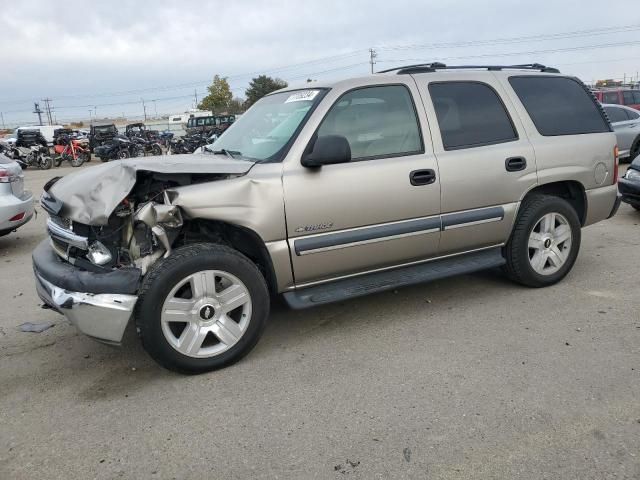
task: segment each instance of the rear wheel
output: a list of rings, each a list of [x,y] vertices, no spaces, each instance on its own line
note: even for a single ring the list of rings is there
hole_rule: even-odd
[[[225,246],[210,244],[194,244],[176,249],[169,258],[158,263],[145,277],[136,308],[136,325],[144,347],[157,362],[169,369],[187,373],[199,373],[224,367],[238,361],[254,347],[262,334],[269,312],[269,295],[265,280],[255,264],[238,252]]]
[[[117,158],[120,159],[125,159],[130,157],[130,156],[129,152],[125,149],[122,149],[118,151]]]
[[[71,157],[71,163],[72,167],[80,167],[86,160],[86,154],[82,153],[83,154],[78,154],[75,158]]]
[[[511,279],[526,286],[541,287],[552,285],[564,278],[573,266],[578,254],[581,238],[581,226],[576,212],[568,202],[558,197],[545,195],[535,195],[525,199],[521,207],[511,237],[506,246],[504,251],[507,262],[506,270]]]

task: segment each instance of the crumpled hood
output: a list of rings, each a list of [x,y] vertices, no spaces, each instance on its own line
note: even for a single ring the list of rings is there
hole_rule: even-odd
[[[142,171],[164,173],[169,174],[173,173],[180,174],[190,173],[243,175],[248,172],[255,163],[223,156],[204,153],[181,155],[144,157],[114,161],[90,167],[85,167],[60,179],[49,189],[49,193],[62,202],[65,215],[74,221],[90,225],[107,225],[109,217],[116,207],[131,191],[135,184],[137,172]]]

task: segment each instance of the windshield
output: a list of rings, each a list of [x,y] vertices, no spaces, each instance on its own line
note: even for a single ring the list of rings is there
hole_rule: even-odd
[[[313,109],[321,99],[323,90],[317,89],[290,91],[268,95],[257,102],[245,113],[237,118],[233,124],[212,144],[206,147],[207,151],[230,153],[234,156],[256,161],[281,161],[291,140]]]

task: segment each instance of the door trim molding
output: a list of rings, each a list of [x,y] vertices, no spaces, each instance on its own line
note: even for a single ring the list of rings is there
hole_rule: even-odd
[[[294,249],[297,256],[319,253],[362,245],[381,242],[418,235],[434,233],[459,228],[500,221],[504,219],[505,211],[502,206],[495,206],[435,216],[407,220],[371,226],[361,227],[336,232],[322,233],[293,239]]]
[[[371,243],[386,241],[399,238],[430,233],[435,233],[441,231],[441,220],[439,216],[429,217],[366,227],[343,231],[327,233],[302,238],[294,239],[294,250],[298,256],[344,248]]]

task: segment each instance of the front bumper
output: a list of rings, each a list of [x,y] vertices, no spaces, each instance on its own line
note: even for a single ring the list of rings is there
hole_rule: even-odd
[[[139,269],[124,269],[103,274],[83,271],[59,259],[49,244],[47,239],[36,248],[33,254],[33,265],[38,295],[45,304],[63,315],[83,333],[103,342],[117,344],[121,342],[124,332],[132,316],[138,297],[135,293],[139,282],[140,274]],[[103,290],[121,291],[118,293],[107,293]],[[81,286],[83,291],[76,291]]]
[[[29,191],[25,191],[20,198],[13,195],[4,195],[0,197],[0,232],[8,232],[14,230],[30,221],[34,214],[33,194]],[[10,221],[10,219],[23,213],[24,215],[20,220],[14,221]]]
[[[636,206],[640,206],[640,182],[631,180],[621,177],[618,184],[619,191],[622,197],[622,201],[631,205]]]

